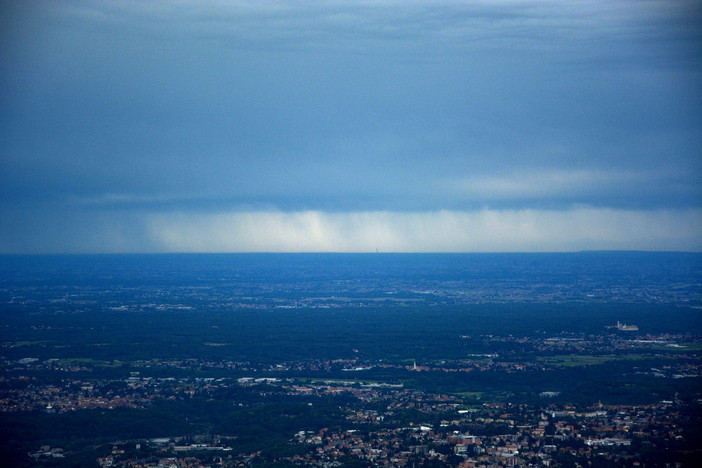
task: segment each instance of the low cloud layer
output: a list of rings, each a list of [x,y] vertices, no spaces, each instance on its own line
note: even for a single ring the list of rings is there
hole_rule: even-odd
[[[624,209],[574,208],[565,210],[544,210],[528,209],[506,210],[485,209],[470,211],[359,211],[343,212],[266,210],[260,211],[174,211],[94,210],[71,212],[56,210],[38,213],[15,210],[10,217],[11,223],[0,224],[0,253],[99,253],[202,252],[530,252],[604,250],[702,251],[702,209],[628,210]]]
[[[328,213],[313,211],[285,213],[281,212],[259,212],[212,214],[173,214],[157,216],[148,222],[149,237],[161,250],[181,252],[288,252],[292,251],[331,252],[463,252],[565,251],[595,249],[683,250],[702,249],[702,210],[680,211],[663,210],[655,211],[596,209],[576,209],[567,211],[522,210],[506,211],[485,210],[470,212],[447,211],[408,213],[376,212]]]

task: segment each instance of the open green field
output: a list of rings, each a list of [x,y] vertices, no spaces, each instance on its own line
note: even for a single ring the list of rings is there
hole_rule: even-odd
[[[550,356],[538,357],[537,360],[551,366],[558,367],[576,367],[597,365],[613,361],[627,361],[643,359],[646,357],[639,355],[622,355],[618,356],[614,355],[558,355],[554,356]]]
[[[477,399],[483,399],[487,392],[474,391],[470,391],[468,392],[460,392],[456,393],[456,395],[468,398]]]
[[[22,341],[6,342],[2,344],[6,347],[15,348],[19,347],[36,346],[44,344],[49,343],[49,341],[32,341],[26,340],[28,341]]]
[[[122,363],[118,361],[107,361],[90,358],[62,358],[58,360],[58,364],[67,365],[87,365],[99,367],[118,367],[122,365]]]

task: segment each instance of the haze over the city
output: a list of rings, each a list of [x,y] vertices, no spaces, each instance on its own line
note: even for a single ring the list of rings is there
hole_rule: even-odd
[[[0,253],[356,251],[556,251],[589,249],[702,250],[702,8],[697,1],[399,1],[111,1],[5,1],[0,8]]]

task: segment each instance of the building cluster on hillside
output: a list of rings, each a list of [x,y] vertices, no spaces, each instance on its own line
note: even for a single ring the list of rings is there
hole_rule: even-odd
[[[24,357],[12,359],[0,358],[0,412],[39,411],[53,413],[122,408],[149,408],[158,401],[227,398],[240,408],[282,396],[303,404],[334,400],[341,415],[333,428],[301,427],[289,434],[289,445],[295,448],[293,455],[281,455],[279,461],[300,466],[338,467],[352,460],[370,466],[447,466],[467,468],[509,466],[554,466],[600,462],[611,465],[642,463],[642,454],[654,452],[660,447],[671,447],[684,439],[682,404],[674,399],[645,406],[599,406],[587,408],[565,406],[557,388],[531,389],[532,404],[512,404],[506,392],[488,402],[481,395],[428,392],[409,387],[413,379],[429,381],[432,376],[471,378],[500,375],[512,380],[526,376],[551,374],[564,367],[591,366],[625,359],[638,362],[627,371],[644,379],[669,379],[671,385],[702,376],[702,364],[697,353],[679,351],[695,348],[696,337],[689,334],[638,334],[618,323],[613,331],[598,335],[564,333],[553,336],[456,336],[457,340],[481,351],[464,354],[461,359],[384,360],[363,358],[363,353],[353,349],[353,358],[296,360],[259,363],[245,361],[206,359],[152,359],[129,361]],[[213,439],[190,440],[171,438],[115,444],[111,453],[97,460],[102,467],[157,467],[248,466],[262,454],[238,452],[231,440],[219,435]],[[58,447],[36,446],[28,455],[38,461],[70,456]],[[234,402],[231,395],[248,396]],[[655,355],[656,362],[645,361]],[[702,402],[685,402],[699,406]]]
[[[467,410],[454,410],[454,419],[437,422],[413,422],[400,426],[387,425],[369,430],[366,421],[354,421],[351,417],[351,428],[343,429],[300,430],[291,435],[291,442],[304,449],[293,455],[280,457],[279,461],[302,466],[341,467],[350,459],[356,459],[372,466],[402,467],[424,466],[431,461],[438,463],[430,466],[449,466],[462,468],[495,467],[558,466],[569,460],[578,463],[640,464],[638,451],[645,444],[653,451],[661,440],[682,438],[679,422],[680,414],[675,402],[663,402],[655,405],[613,406],[600,405],[582,410],[552,405],[537,408],[532,406],[494,403]],[[235,439],[219,436],[197,436],[193,438],[169,438],[122,442],[114,446],[111,455],[97,459],[101,467],[154,467],[183,468],[211,466],[249,466],[261,453],[235,453],[229,444]],[[124,451],[125,446],[147,449],[139,456],[134,450]]]
[[[436,459],[450,466],[468,467],[487,466],[554,466],[566,458],[591,459],[596,458],[610,462],[635,461],[637,456],[630,446],[650,436],[669,438],[681,437],[674,410],[670,411],[672,403],[661,403],[656,405],[636,406],[599,406],[583,411],[560,407],[534,408],[526,405],[486,404],[481,408],[472,410],[469,417],[460,416],[452,420],[444,420],[437,424],[421,423],[363,433],[353,430],[338,432],[323,430],[318,432],[302,431],[295,435],[298,443],[315,447],[303,455],[294,456],[292,460],[319,466],[346,456],[353,456],[371,462],[373,466],[409,466],[422,460]],[[472,435],[474,431],[483,432],[480,436]],[[486,428],[501,429],[497,433]]]
[[[117,387],[106,382],[71,382],[69,386],[78,392],[93,393],[112,391],[142,395],[139,403],[122,395],[124,401],[145,405],[153,398],[188,398],[207,395],[218,388],[231,387],[247,388],[261,395],[281,393],[312,403],[316,397],[344,394],[354,397],[342,408],[345,419],[338,428],[313,429],[302,427],[290,434],[290,443],[299,447],[294,455],[279,457],[283,461],[296,465],[324,467],[344,466],[344,460],[356,459],[371,466],[419,466],[429,462],[461,468],[525,466],[558,466],[568,460],[582,462],[598,460],[613,464],[638,463],[642,447],[653,450],[661,443],[670,443],[682,437],[680,401],[664,401],[649,405],[597,405],[585,408],[554,404],[547,398],[540,404],[515,404],[507,402],[491,402],[480,405],[465,405],[459,396],[432,393],[404,388],[399,385],[373,383],[359,384],[341,381],[298,381],[273,377],[247,377],[235,379],[156,379],[133,376]],[[97,460],[102,467],[161,467],[246,466],[258,457],[258,453],[237,453],[232,447],[233,438],[222,436],[203,436],[199,439],[171,438],[115,443],[112,453]],[[33,455],[38,457],[63,456],[63,450],[42,448]],[[52,392],[54,408],[77,409],[61,402],[61,392]],[[126,445],[142,450],[124,450]]]

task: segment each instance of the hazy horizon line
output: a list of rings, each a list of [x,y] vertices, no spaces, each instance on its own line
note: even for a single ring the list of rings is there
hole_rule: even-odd
[[[583,249],[584,250],[538,251],[491,251],[487,252],[475,251],[438,251],[434,252],[422,251],[308,251],[234,251],[212,252],[112,252],[65,252],[43,253],[0,253],[0,257],[34,257],[67,256],[163,256],[174,255],[187,256],[248,255],[380,255],[543,255],[566,254],[611,253],[623,253],[632,254],[636,253],[647,254],[702,254],[702,251],[688,250],[653,250],[631,249]]]

